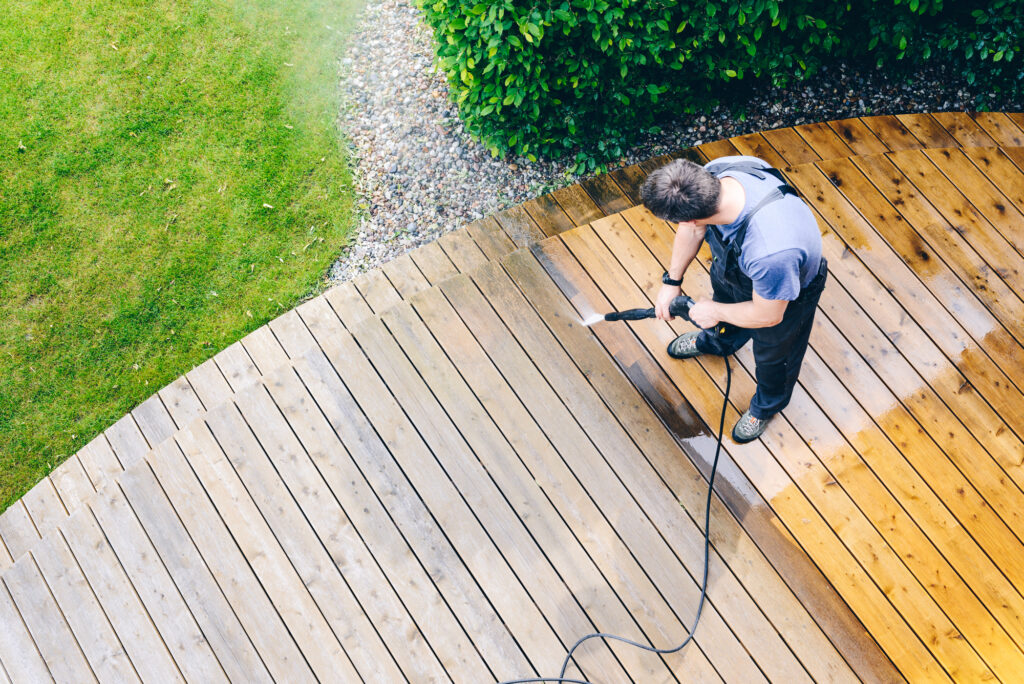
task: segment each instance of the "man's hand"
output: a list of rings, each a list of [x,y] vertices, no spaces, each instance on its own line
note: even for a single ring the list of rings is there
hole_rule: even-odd
[[[696,302],[691,308],[689,314],[691,322],[703,329],[711,328],[720,322],[720,318],[717,311],[716,303],[710,300],[703,299]]]
[[[681,294],[681,287],[663,284],[656,299],[655,306],[655,314],[658,319],[667,321],[675,318],[669,314],[669,306],[672,300]]]

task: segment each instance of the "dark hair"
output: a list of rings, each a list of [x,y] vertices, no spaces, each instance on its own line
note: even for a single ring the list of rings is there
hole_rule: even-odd
[[[717,212],[721,185],[719,180],[700,165],[685,159],[676,159],[651,172],[644,182],[640,190],[642,202],[647,209],[658,218],[674,223],[708,218]]]

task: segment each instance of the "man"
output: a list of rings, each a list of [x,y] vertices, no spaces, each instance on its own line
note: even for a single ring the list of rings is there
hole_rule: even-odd
[[[775,169],[756,157],[737,156],[715,159],[704,167],[680,158],[651,173],[640,190],[643,203],[655,216],[678,225],[670,265],[656,300],[656,316],[669,321],[668,303],[681,293],[683,274],[706,239],[712,252],[711,277],[713,300],[699,299],[689,312],[694,324],[707,330],[684,333],[667,346],[669,355],[682,360],[703,354],[731,355],[752,338],[757,386],[749,407],[732,429],[733,440],[739,443],[751,442],[764,432],[770,419],[789,403],[809,339],[816,307],[827,276],[820,232],[811,210]],[[711,329],[722,321],[736,327],[723,334]]]

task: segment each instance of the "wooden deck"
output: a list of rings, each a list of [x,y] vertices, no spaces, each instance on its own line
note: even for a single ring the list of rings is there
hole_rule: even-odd
[[[485,681],[556,674],[566,648],[585,632],[608,631],[663,646],[681,642],[697,605],[701,581],[703,500],[726,375],[722,359],[671,360],[663,350],[686,322],[579,325],[591,313],[648,305],[671,253],[672,228],[637,206],[639,184],[669,156],[594,178],[485,218],[299,306],[168,385],[69,459],[0,517],[0,681]],[[831,272],[794,400],[760,440],[741,446],[725,440],[713,508],[709,599],[694,644],[678,655],[655,657],[618,644],[588,643],[569,672],[596,682],[1020,681],[1024,660],[1024,114],[889,115],[767,131],[678,152],[701,161],[729,154],[755,154],[782,169],[817,214]],[[727,430],[754,392],[752,353],[737,353]],[[703,252],[683,285],[691,296],[708,294]]]

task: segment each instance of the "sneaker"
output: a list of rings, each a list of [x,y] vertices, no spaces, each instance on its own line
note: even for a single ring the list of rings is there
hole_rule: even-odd
[[[701,331],[691,331],[683,334],[679,336],[668,345],[667,351],[670,356],[677,359],[687,359],[699,356],[702,352],[697,349],[697,339]]]
[[[759,419],[753,416],[748,409],[739,419],[733,429],[732,434],[732,438],[735,442],[740,444],[750,442],[760,437],[767,427],[771,419]]]

